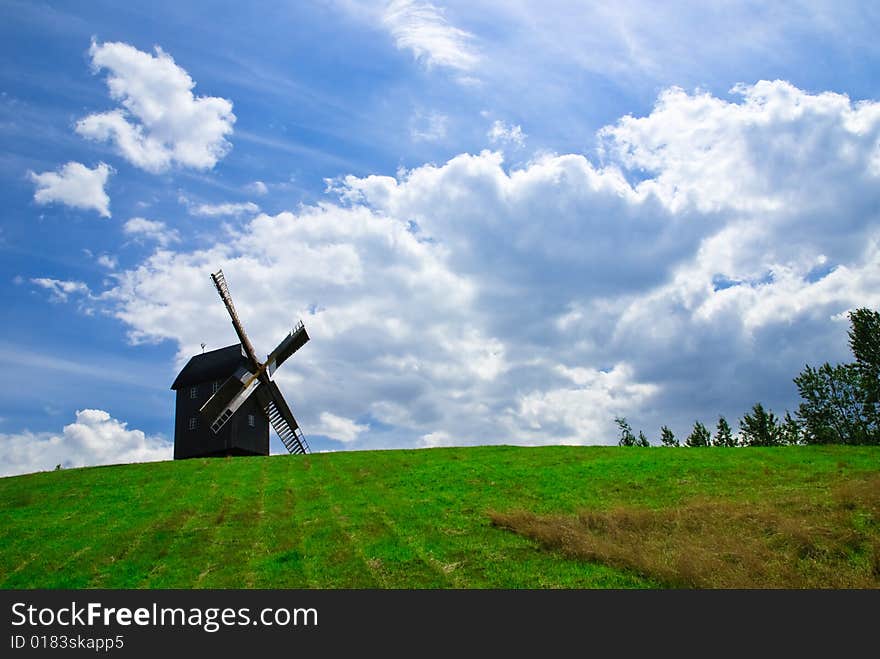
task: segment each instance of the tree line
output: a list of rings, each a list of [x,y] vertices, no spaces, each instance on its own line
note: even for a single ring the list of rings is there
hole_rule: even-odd
[[[793,379],[802,400],[794,415],[787,411],[781,419],[758,402],[739,421],[739,431],[736,435],[724,415],[719,417],[713,433],[703,422],[696,421],[683,446],[693,447],[776,446],[806,444],[880,445],[880,313],[864,307],[849,313],[849,345],[855,361],[833,366],[827,362],[818,367],[808,365]],[[636,436],[625,417],[616,417],[615,422],[620,432],[618,445],[647,447],[651,444],[642,430]],[[682,446],[671,429],[665,425],[660,428],[660,445],[668,447]]]

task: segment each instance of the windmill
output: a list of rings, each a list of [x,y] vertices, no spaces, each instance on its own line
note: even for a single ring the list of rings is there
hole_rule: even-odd
[[[280,366],[308,341],[309,337],[302,322],[298,323],[268,356],[264,363],[259,360],[237,314],[222,270],[218,270],[211,278],[230,316],[240,344],[194,356],[180,373],[172,386],[177,392],[177,419],[175,429],[175,458],[215,455],[268,455],[268,422],[272,425],[289,453],[302,454],[310,452],[308,444],[280,390],[271,377]],[[199,407],[199,401],[210,392],[210,397]]]

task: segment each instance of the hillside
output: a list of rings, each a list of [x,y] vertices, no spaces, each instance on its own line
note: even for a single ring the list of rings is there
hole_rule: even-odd
[[[613,447],[562,447],[526,448],[490,447],[334,453],[295,457],[215,459],[76,469],[0,479],[0,586],[7,588],[213,588],[452,588],[734,586],[880,587],[880,449],[865,447],[792,447],[769,449],[629,449]]]

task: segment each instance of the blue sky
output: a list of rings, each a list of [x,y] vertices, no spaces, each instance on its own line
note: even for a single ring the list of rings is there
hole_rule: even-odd
[[[55,466],[167,458],[173,427],[172,379],[202,341],[216,349],[236,340],[207,274],[223,266],[237,307],[260,353],[267,353],[300,318],[314,339],[276,376],[314,448],[326,450],[494,443],[613,443],[615,415],[623,415],[655,441],[664,422],[683,437],[696,420],[738,419],[757,399],[781,413],[798,405],[791,378],[807,363],[847,360],[845,311],[860,306],[880,307],[880,181],[880,12],[873,3],[644,3],[346,1],[288,3],[142,3],[0,2],[3,61],[0,77],[2,339],[0,365],[14,383],[0,394],[0,450],[7,474]]]

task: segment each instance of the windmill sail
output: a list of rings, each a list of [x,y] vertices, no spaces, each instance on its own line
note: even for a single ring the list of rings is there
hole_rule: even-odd
[[[307,342],[310,339],[301,320],[298,324],[272,352],[267,359],[267,368],[269,375],[272,375],[284,362]]]
[[[256,392],[257,399],[276,432],[289,452],[295,454],[303,454],[311,452],[306,439],[276,384],[270,381],[267,387],[263,387]]]
[[[230,316],[234,329],[245,352],[255,368],[262,366],[256,356],[256,353],[240,321],[231,298],[223,271],[218,269],[218,273],[211,273],[211,278]]]
[[[239,368],[234,375],[229,377],[220,387],[217,391],[200,409],[200,413],[210,422],[212,431],[216,434],[260,384],[260,380],[251,372],[243,368]]]

